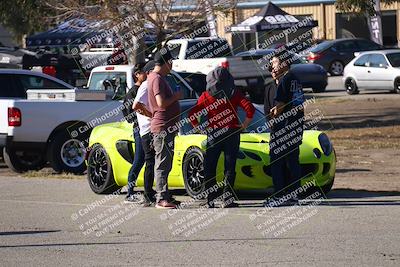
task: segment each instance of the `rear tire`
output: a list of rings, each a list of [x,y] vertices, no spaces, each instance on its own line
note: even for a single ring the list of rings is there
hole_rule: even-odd
[[[358,94],[359,92],[358,87],[356,83],[352,78],[348,78],[345,83],[345,88],[347,93],[350,95]]]
[[[319,188],[319,192],[320,190],[324,195],[328,194],[331,190],[333,186],[334,182],[334,178],[333,177],[332,181],[327,184],[324,185]]]
[[[107,153],[103,146],[99,144],[95,144],[92,148],[89,154],[88,159],[87,177],[90,187],[94,193],[99,194],[107,194],[112,193],[122,188],[116,184],[113,175],[112,167],[111,162]]]
[[[337,60],[336,60],[332,62],[331,63],[329,67],[329,73],[333,76],[339,76],[343,74],[344,69],[344,65],[341,61]]]
[[[183,172],[185,188],[188,195],[194,198],[198,198],[199,195],[205,191],[205,187],[204,164],[204,155],[202,151],[198,148],[194,147],[189,149],[186,154],[184,159],[183,168]]]
[[[394,92],[398,94],[400,94],[400,77],[399,77],[395,79],[394,86]]]
[[[66,130],[62,130],[55,134],[52,138],[48,151],[48,159],[51,166],[56,172],[65,172],[77,174],[83,174],[86,169],[85,156],[86,158],[86,148],[85,141],[89,134],[88,133],[84,133],[74,138]]]
[[[46,162],[43,156],[35,153],[30,153],[22,151],[17,151],[11,148],[3,147],[3,157],[6,164],[11,170],[18,173],[22,173],[31,170],[40,170],[45,166]]]

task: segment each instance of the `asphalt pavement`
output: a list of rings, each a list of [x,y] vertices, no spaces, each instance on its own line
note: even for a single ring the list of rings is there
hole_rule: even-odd
[[[239,208],[229,209],[204,209],[194,202],[181,190],[172,192],[185,204],[181,209],[168,211],[122,203],[125,195],[96,195],[90,189],[85,179],[59,179],[40,177],[25,178],[0,171],[0,266],[211,266],[400,266],[400,192],[366,192],[354,190],[333,190],[328,196],[316,195],[300,205],[267,209],[262,207],[265,194],[251,195],[240,194]],[[362,91],[360,95],[352,96],[347,95],[341,85],[341,77],[330,77],[327,92],[314,95],[320,98],[344,99],[351,98],[358,99],[374,97],[394,97],[390,93],[383,91]]]
[[[143,208],[123,203],[124,195],[102,196],[92,193],[85,179],[52,179],[9,177],[0,177],[0,265],[7,266],[176,266],[184,265],[201,266],[344,266],[400,266],[400,194],[383,196],[371,193],[367,195],[337,190],[326,196],[316,196],[300,205],[266,209],[261,207],[263,195],[248,200],[239,200],[240,208],[207,210],[200,208],[179,190],[177,198],[187,202],[182,209],[169,211],[152,208]]]

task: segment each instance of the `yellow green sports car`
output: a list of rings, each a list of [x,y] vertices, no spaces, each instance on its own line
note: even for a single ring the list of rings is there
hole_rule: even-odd
[[[90,187],[97,194],[110,193],[127,184],[128,173],[134,158],[134,142],[132,134],[132,125],[125,122],[115,122],[94,127],[90,137],[89,146],[90,151],[87,160],[88,169],[87,174]],[[266,132],[259,133],[261,129],[265,129],[266,121],[263,113],[257,109],[252,122],[245,132],[241,133],[240,150],[237,156],[235,190],[264,190],[273,187],[270,168],[269,143],[270,134]],[[185,188],[188,194],[193,197],[201,193],[204,189],[204,178],[203,165],[206,135],[198,134],[191,134],[191,124],[186,124],[180,127],[179,134],[175,140],[173,167],[168,180],[169,188]],[[313,130],[305,130],[303,137],[303,142],[300,148],[300,161],[302,169],[302,183],[312,180],[326,193],[330,191],[334,180],[336,165],[336,157],[331,142],[325,133]],[[181,117],[186,119],[188,111],[197,102],[193,100],[181,100],[180,103],[182,112]],[[223,181],[223,153],[219,160],[217,170],[217,181]],[[137,181],[137,186],[143,186],[144,167]],[[239,116],[244,118],[245,113],[239,110]]]

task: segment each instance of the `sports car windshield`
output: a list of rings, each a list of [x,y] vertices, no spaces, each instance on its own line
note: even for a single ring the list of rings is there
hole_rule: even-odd
[[[260,108],[256,108],[256,111],[254,115],[253,119],[251,123],[244,132],[245,133],[266,133],[270,131],[268,127],[267,128],[266,120],[264,114],[261,110]],[[180,134],[185,135],[191,134],[195,133],[191,124],[189,123],[185,123],[181,126],[180,130]],[[245,111],[241,108],[239,108],[238,111],[238,115],[241,122],[244,122],[246,115]],[[183,112],[181,116],[182,122],[186,119],[184,118],[188,118],[188,112],[190,111],[186,110],[188,111]],[[200,121],[204,121],[206,119],[201,117]]]
[[[386,55],[390,63],[393,67],[400,67],[400,53],[391,53]]]

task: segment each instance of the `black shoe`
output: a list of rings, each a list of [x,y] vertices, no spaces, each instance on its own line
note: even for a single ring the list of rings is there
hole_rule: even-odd
[[[151,207],[155,205],[156,201],[148,198],[146,197],[145,197],[142,202],[143,203],[139,203],[143,206],[141,207]]]
[[[288,201],[282,201],[282,198],[274,196],[272,197],[271,197],[264,202],[263,205],[268,208],[278,207],[283,206],[287,206],[289,204]]]
[[[205,200],[207,201],[203,201],[198,205],[201,207],[211,208],[215,208],[215,206],[213,201],[209,201]]]
[[[124,201],[124,203],[133,204],[142,204],[139,202],[143,202],[144,197],[143,196],[141,193],[135,193],[137,194],[127,195]]]
[[[170,197],[168,200],[169,202],[175,204],[177,206],[181,204],[181,202],[177,200],[173,197]]]
[[[149,193],[144,193],[146,199],[152,201],[152,202],[156,202],[156,194],[153,194],[153,192]]]

